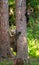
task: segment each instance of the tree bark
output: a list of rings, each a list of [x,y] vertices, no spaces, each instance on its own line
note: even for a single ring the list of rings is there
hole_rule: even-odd
[[[10,46],[9,37],[8,30],[9,26],[8,17],[9,19],[8,14],[8,0],[1,0],[0,3],[0,56],[3,58],[7,58],[8,53],[12,58],[12,55],[10,51]]]
[[[21,33],[17,41],[17,58],[22,58],[24,61],[25,62],[28,64],[28,51],[27,38],[26,40],[27,36],[27,33],[26,35],[27,30],[26,29],[26,19],[25,15],[26,11],[26,0],[16,0],[16,23],[17,33],[21,32]]]

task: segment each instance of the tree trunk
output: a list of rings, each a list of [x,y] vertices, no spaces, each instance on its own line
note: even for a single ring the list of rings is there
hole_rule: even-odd
[[[3,58],[7,58],[8,53],[11,57],[12,55],[10,51],[10,45],[8,32],[9,25],[8,18],[9,18],[8,15],[8,0],[1,0],[0,3],[0,56]]]
[[[16,0],[16,23],[17,33],[21,32],[21,33],[17,41],[17,58],[22,58],[28,65],[28,48],[27,41],[26,36],[27,38],[26,30],[27,32],[26,27],[26,19],[25,15],[26,11],[26,0]]]

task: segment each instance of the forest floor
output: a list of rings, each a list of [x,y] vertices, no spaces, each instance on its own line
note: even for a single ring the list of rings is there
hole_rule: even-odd
[[[38,58],[36,57],[31,57],[30,59],[31,65],[39,65],[39,56]]]
[[[29,65],[39,65],[39,58],[34,57],[30,57],[30,62],[31,64]],[[10,58],[7,62],[6,60],[2,62],[0,62],[0,65],[13,65],[13,61],[10,60]]]

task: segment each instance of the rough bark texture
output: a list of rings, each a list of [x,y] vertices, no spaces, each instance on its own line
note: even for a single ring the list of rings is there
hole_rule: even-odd
[[[28,62],[28,50],[27,41],[26,36],[27,38],[26,33],[26,19],[25,15],[26,9],[26,0],[16,0],[16,24],[17,32],[21,32],[21,34],[18,39],[17,42],[17,58],[22,58],[27,64]]]
[[[9,26],[8,17],[8,0],[1,0],[0,3],[0,56],[4,58],[7,58],[8,53],[11,57],[12,55],[10,51],[10,46],[9,39],[8,30]]]

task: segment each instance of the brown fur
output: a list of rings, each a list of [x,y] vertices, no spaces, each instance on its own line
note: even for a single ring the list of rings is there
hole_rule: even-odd
[[[24,63],[22,59],[21,58],[17,58],[16,60],[15,58],[14,65],[24,65]]]

